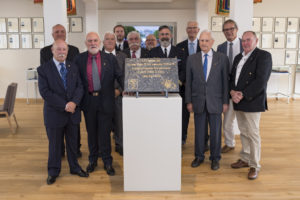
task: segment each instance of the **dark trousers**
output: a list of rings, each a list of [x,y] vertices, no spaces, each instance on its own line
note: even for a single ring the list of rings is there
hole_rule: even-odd
[[[205,157],[204,152],[205,154],[205,140],[207,132],[206,128],[207,126],[207,122],[208,122],[210,129],[210,160],[217,160],[217,161],[221,159],[221,129],[222,121],[221,114],[216,114],[208,113],[207,109],[205,109],[204,112],[200,113],[194,113],[195,131],[195,157],[199,157],[202,159],[206,158]]]
[[[123,130],[122,113],[122,96],[119,96],[115,98],[115,109],[113,119],[113,128],[115,136],[115,142],[117,146],[123,147]]]
[[[61,145],[63,137],[61,137],[65,134],[66,141],[66,145],[67,157],[71,173],[72,172],[78,172],[81,168],[78,163],[76,155],[77,149],[78,143],[77,145],[78,139],[77,140],[78,132],[78,126],[77,124],[75,125],[71,123],[68,123],[65,127],[53,128],[46,127],[46,130],[49,142],[48,168],[48,175],[53,176],[58,176],[61,170],[61,161],[62,147]]]
[[[77,135],[78,133],[77,138],[78,138],[77,141],[78,139],[77,144],[78,144],[76,148],[76,153],[78,154],[80,152],[81,142],[81,137],[80,128],[80,124],[78,124],[78,128]],[[62,156],[65,152],[65,144],[64,140],[65,136],[64,138],[65,133],[63,133],[62,136],[62,142],[61,147],[62,145],[61,149],[62,147]]]

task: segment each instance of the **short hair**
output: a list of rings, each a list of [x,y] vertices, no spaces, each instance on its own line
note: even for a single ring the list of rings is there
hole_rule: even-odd
[[[201,32],[199,38],[203,33],[207,33],[210,34],[212,40],[214,40],[212,33],[210,30],[204,29],[206,30],[204,30]]]
[[[132,31],[128,33],[127,38],[128,39],[132,36],[130,35],[137,34],[139,39],[141,39],[140,34],[140,33],[136,31]]]
[[[117,40],[116,35],[115,36],[114,32],[110,31],[106,31],[108,32],[105,32],[103,40],[104,40],[106,35],[109,34],[113,35],[115,39],[116,40]]]
[[[123,28],[123,29],[125,33],[125,27],[122,25],[116,25],[115,27],[114,25],[113,32],[115,32],[115,29],[119,27]]]
[[[246,31],[243,33],[243,35],[247,33],[249,33],[253,34],[253,35],[257,40],[257,36],[255,32],[250,30]]]
[[[223,29],[224,31],[224,26],[227,24],[231,23],[234,24],[235,28],[238,29],[238,27],[237,23],[233,20],[231,19],[226,20],[223,24],[222,30]]]
[[[57,24],[53,26],[52,29],[52,34],[54,30],[54,29],[59,26],[64,28],[65,32],[66,31],[65,27],[61,24]]]
[[[165,25],[163,25],[159,27],[159,31],[163,30],[164,29],[168,29],[171,33],[171,28],[170,30],[169,26]]]

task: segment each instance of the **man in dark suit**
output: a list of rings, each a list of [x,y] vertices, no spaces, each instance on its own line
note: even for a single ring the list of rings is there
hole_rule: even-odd
[[[232,68],[232,64],[234,59],[236,55],[240,54],[243,51],[241,39],[237,38],[238,27],[235,21],[230,19],[226,21],[225,21],[223,25],[223,32],[227,40],[223,43],[219,45],[218,44],[217,51],[227,55],[230,64],[229,65],[229,75],[230,75]],[[222,148],[221,152],[224,153],[230,152],[230,151],[234,150],[235,146],[235,140],[234,125],[234,121],[236,117],[234,112],[232,100],[230,98],[229,102],[229,106],[228,110],[224,115],[223,128],[223,132],[225,140],[225,144]]]
[[[114,110],[114,82],[116,78],[121,86],[122,84],[122,73],[114,56],[100,51],[100,39],[97,33],[91,32],[87,34],[85,43],[87,47],[88,51],[82,53],[78,55],[75,62],[78,66],[84,90],[84,95],[81,103],[81,107],[84,113],[88,136],[89,158],[89,163],[87,167],[87,172],[92,173],[97,165],[99,148],[106,172],[108,175],[113,176],[115,173],[112,163],[113,159],[111,155],[111,142],[110,135]]]
[[[122,88],[119,83],[115,80],[115,109],[113,119],[113,127],[115,139],[115,151],[119,153],[122,157],[123,153],[123,130],[122,109],[122,92],[123,92]],[[103,44],[105,53],[112,54],[117,57],[118,65],[124,77],[125,65],[125,60],[127,57],[127,55],[120,51],[116,51],[115,48],[116,38],[115,34],[111,32],[107,32],[104,36]]]
[[[189,56],[187,63],[186,80],[186,98],[187,108],[189,112],[194,112],[195,132],[195,158],[192,163],[192,167],[197,167],[204,161],[205,155],[204,156],[205,148],[205,136],[206,132],[205,128],[206,120],[208,119],[210,130],[210,151],[211,169],[215,170],[219,169],[219,161],[221,158],[221,135],[222,113],[227,111],[229,101],[228,90],[228,67],[229,63],[228,59],[224,54],[212,51],[212,46],[214,42],[210,31],[203,31],[200,35],[199,41],[201,50],[199,53]]]
[[[81,120],[81,114],[78,106],[81,100],[83,93],[83,88],[76,65],[66,60],[68,52],[68,47],[64,40],[57,39],[52,46],[53,59],[44,64],[37,69],[38,73],[38,84],[40,93],[44,100],[44,121],[49,142],[48,173],[47,184],[53,184],[59,175],[61,168],[61,144],[63,137],[61,137],[65,132],[66,140],[66,146],[68,162],[70,167],[70,173],[79,175],[81,177],[88,177],[88,174],[82,170],[78,163],[76,156],[78,125]]]
[[[129,48],[128,42],[125,39],[125,30],[124,26],[120,25],[116,25],[113,29],[114,34],[116,35],[117,39],[115,46],[116,51],[122,51],[128,48]]]
[[[60,24],[58,24],[52,27],[52,36],[54,40],[55,41],[59,39],[63,40],[64,42],[66,39],[66,32],[65,27]],[[40,50],[40,63],[41,65],[47,62],[53,58],[52,49],[52,45],[50,45],[45,47]],[[79,53],[79,51],[77,47],[70,45],[68,45],[68,54],[66,60],[70,61],[74,61],[74,59]],[[81,144],[80,143],[81,138],[80,135],[80,125],[79,123],[78,132],[78,138],[77,157],[81,157],[82,155],[80,148]],[[63,158],[65,154],[65,149],[64,140],[63,138],[62,141],[62,154]],[[64,134],[61,136],[64,138]]]
[[[149,53],[146,49],[142,48],[141,47],[141,41],[140,34],[136,31],[131,31],[130,33],[129,31],[127,38],[128,40],[129,48],[126,49],[122,52],[126,54],[128,58],[147,58],[149,57]]]
[[[261,145],[261,141],[259,131],[259,127],[261,112],[264,112],[267,108],[267,94],[266,96],[267,85],[272,69],[272,58],[269,52],[256,48],[258,40],[255,33],[251,31],[245,31],[242,37],[242,44],[244,52],[236,56],[233,63],[232,72],[230,78],[230,93],[233,101],[239,128],[241,133],[240,137],[242,145],[242,149],[239,160],[231,165],[232,168],[250,167],[248,175],[248,179],[252,180],[258,178],[258,173],[261,167],[259,163],[260,159]]]

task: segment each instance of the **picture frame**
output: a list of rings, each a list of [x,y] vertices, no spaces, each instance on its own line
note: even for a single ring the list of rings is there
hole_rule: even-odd
[[[19,28],[19,23],[18,18],[7,18],[7,31],[10,33],[15,33],[19,32],[18,26]]]
[[[8,45],[7,47],[7,35],[5,34],[0,34],[0,49],[7,49]]]
[[[273,32],[273,18],[269,17],[264,17],[262,20],[262,31],[265,32]]]
[[[20,18],[20,32],[25,33],[30,33],[31,31],[31,18]]]
[[[293,65],[297,63],[296,61],[297,57],[297,51],[295,50],[286,50],[285,57],[285,64],[288,65]]]
[[[299,19],[295,17],[296,18],[288,18],[287,23],[287,32],[298,32],[299,24]]]
[[[298,65],[300,65],[300,49],[298,52],[298,58],[297,60],[298,62],[297,61]],[[299,66],[299,67],[300,67],[300,66]]]
[[[214,31],[218,31],[222,32],[223,30],[222,31],[223,23],[223,18],[221,17],[212,17],[211,20],[211,30]]]
[[[37,18],[32,18],[32,30],[33,28],[32,32],[37,33],[43,33],[44,31],[44,23],[43,18],[39,17],[35,17]]]
[[[0,18],[0,33],[6,33],[6,29],[7,31],[6,26],[6,19],[4,18]]]
[[[286,34],[286,39],[287,37],[286,42],[286,48],[297,48],[298,39],[298,35],[295,33],[290,33]]]
[[[274,45],[273,43],[274,48],[285,48],[285,38],[286,38],[284,33],[275,33],[274,36]]]
[[[19,40],[19,34],[9,34],[8,37],[8,48],[13,49],[18,49],[20,47]]]
[[[261,30],[261,18],[257,17],[253,17],[255,18],[252,18],[252,31],[256,32],[260,32]]]
[[[262,35],[261,44],[261,48],[272,48],[273,42],[273,34],[271,33],[263,33]]]
[[[32,47],[32,38],[31,34],[21,34],[21,47],[24,49],[31,49]]]
[[[70,31],[73,32],[83,32],[83,25],[82,18],[80,17],[71,17],[70,20]]]
[[[43,48],[45,46],[44,43],[44,35],[42,34],[33,34],[33,48]]]
[[[275,28],[275,32],[277,33],[277,32],[279,33],[286,32],[286,29],[287,19],[283,17],[277,17],[279,18],[275,18],[275,26],[274,24]]]

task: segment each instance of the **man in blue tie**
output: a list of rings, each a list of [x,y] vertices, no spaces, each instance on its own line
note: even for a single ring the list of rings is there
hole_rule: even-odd
[[[53,184],[60,173],[61,169],[61,152],[63,151],[61,143],[63,139],[62,135],[65,134],[67,154],[67,156],[71,174],[75,174],[81,177],[88,177],[88,173],[82,170],[77,160],[76,151],[78,144],[78,126],[81,120],[80,110],[78,106],[83,95],[83,89],[79,75],[78,70],[76,65],[66,60],[68,52],[68,47],[66,41],[58,39],[54,42],[52,48],[53,58],[49,61],[38,68],[38,84],[40,93],[44,100],[44,122],[49,142],[48,169],[48,173],[47,184]]]
[[[221,158],[221,135],[222,113],[227,111],[229,101],[228,90],[228,68],[229,62],[226,55],[213,51],[212,48],[214,41],[210,32],[206,30],[200,34],[199,42],[201,51],[188,57],[186,75],[186,87],[185,98],[187,105],[188,112],[194,112],[195,132],[195,158],[190,166],[197,167],[204,162],[205,142],[206,129],[205,127],[208,119],[210,130],[210,151],[211,169],[215,170],[219,169],[219,161]]]

